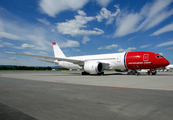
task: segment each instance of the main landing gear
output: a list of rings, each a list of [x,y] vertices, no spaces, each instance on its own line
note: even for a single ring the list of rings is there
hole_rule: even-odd
[[[90,75],[90,73],[88,73],[84,71],[85,72],[80,73],[83,75]],[[102,73],[97,73],[97,75],[104,75],[104,72],[100,72]]]
[[[130,75],[138,75],[136,76],[143,74],[152,75],[156,75],[157,73],[157,71],[155,70],[141,69],[143,70],[129,70],[127,74]]]
[[[131,70],[127,72],[127,75],[133,75],[137,74],[137,71],[135,70]]]
[[[157,71],[155,70],[153,71],[148,71],[148,73],[146,74],[151,75],[156,75],[157,73]]]
[[[88,73],[84,71],[85,72],[80,73],[83,75],[90,75],[90,73]]]
[[[104,75],[104,72],[100,72],[102,73],[97,73],[97,75]]]

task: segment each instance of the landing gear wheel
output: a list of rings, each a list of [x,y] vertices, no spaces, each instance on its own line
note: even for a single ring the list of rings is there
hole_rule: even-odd
[[[150,75],[151,74],[149,70],[147,73],[147,75]]]
[[[133,71],[131,71],[126,74],[130,75],[135,75],[135,72]]]
[[[152,74],[152,75],[156,75],[157,73],[155,70]]]
[[[104,72],[100,72],[102,73],[97,73],[97,75],[104,75]]]
[[[80,74],[85,75],[90,75],[90,74],[86,72],[83,72]]]

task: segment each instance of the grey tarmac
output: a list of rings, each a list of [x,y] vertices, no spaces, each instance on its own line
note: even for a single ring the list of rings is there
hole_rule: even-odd
[[[140,75],[141,76],[130,75],[126,75],[126,73],[106,72],[104,76],[98,75],[91,75],[83,76],[77,71],[34,71],[0,71],[0,120],[4,114],[3,120],[11,120],[8,118],[19,119],[24,119],[23,117],[29,120],[36,119],[45,120],[49,119],[54,120],[89,120],[111,120],[116,119],[127,120],[131,119],[138,120],[172,120],[173,118],[173,76],[173,72],[161,72],[154,76]]]

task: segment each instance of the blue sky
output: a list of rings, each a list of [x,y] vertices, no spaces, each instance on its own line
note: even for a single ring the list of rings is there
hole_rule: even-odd
[[[159,53],[169,60],[172,65],[173,63],[173,0],[101,0],[1,0],[0,3],[0,65],[16,65],[41,66],[54,65],[45,62],[37,61],[36,58],[6,54],[5,51],[48,56],[53,56],[52,42],[57,42],[66,56],[75,56],[95,54],[115,53],[133,51],[147,51]]]

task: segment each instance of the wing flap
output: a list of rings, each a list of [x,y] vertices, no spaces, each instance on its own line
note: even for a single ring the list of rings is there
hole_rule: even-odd
[[[46,60],[38,59],[37,60],[45,62],[54,63],[54,64],[58,63],[58,62]]]

